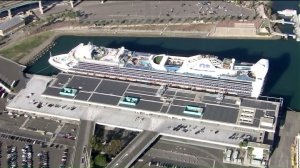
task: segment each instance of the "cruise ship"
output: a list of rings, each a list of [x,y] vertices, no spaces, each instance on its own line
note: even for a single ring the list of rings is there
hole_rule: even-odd
[[[142,52],[137,52],[128,50],[123,47],[117,48],[110,48],[94,45],[90,43],[86,44],[81,43],[68,53],[49,57],[49,63],[56,68],[64,72],[94,76],[112,78],[121,80],[134,81],[189,89],[216,93],[236,95],[244,97],[259,97],[263,89],[264,83],[269,66],[269,61],[266,59],[261,59],[255,64],[235,61],[235,59],[226,59],[220,60],[217,56],[211,55],[196,55],[188,57],[174,56],[163,54],[154,54]]]

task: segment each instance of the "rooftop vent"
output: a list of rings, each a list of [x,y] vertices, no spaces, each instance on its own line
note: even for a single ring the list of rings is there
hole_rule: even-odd
[[[191,105],[187,105],[185,108],[184,112],[182,113],[187,114],[199,116],[202,116],[203,114],[203,108],[198,106]]]
[[[126,96],[122,98],[119,103],[120,104],[132,106],[136,106],[140,99],[141,98],[136,97]]]
[[[59,93],[60,95],[69,96],[73,96],[73,97],[77,94],[78,90],[77,89],[65,87],[66,88],[62,88]]]

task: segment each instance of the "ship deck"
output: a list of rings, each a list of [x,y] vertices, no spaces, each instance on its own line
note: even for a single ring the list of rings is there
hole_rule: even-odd
[[[92,76],[105,77],[110,78],[114,78],[127,81],[131,81],[147,83],[163,85],[167,85],[182,88],[186,88],[201,91],[216,92],[225,92],[229,94],[236,95],[244,97],[251,97],[252,89],[252,82],[250,81],[235,80],[225,79],[218,79],[209,77],[193,76],[185,74],[173,73],[169,72],[151,71],[139,69],[116,67],[98,64],[89,63],[83,62],[79,62],[77,65],[70,69],[70,72]]]

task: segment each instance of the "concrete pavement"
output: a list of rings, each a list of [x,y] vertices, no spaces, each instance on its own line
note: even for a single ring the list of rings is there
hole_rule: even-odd
[[[80,168],[84,166],[81,158],[86,154],[83,152],[87,152],[88,151],[83,149],[89,145],[89,139],[92,134],[92,132],[94,128],[94,122],[86,120],[81,120],[80,122],[80,126],[77,138],[77,140],[74,152],[75,156],[73,156],[73,160],[72,164],[71,164],[73,168]]]
[[[287,168],[291,167],[291,151],[290,153],[291,148],[291,144],[293,143],[295,136],[299,133],[300,129],[300,112],[288,111],[286,115],[286,120],[284,128],[280,130],[279,134],[280,138],[278,141],[279,145],[275,150],[271,157],[270,168]]]

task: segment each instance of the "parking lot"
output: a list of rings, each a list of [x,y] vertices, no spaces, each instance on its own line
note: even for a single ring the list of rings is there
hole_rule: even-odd
[[[299,122],[300,118],[300,114],[299,112],[291,111],[287,111],[285,122],[285,124],[283,128],[279,130],[279,137],[276,137],[275,142],[275,150],[270,159],[270,168],[282,168],[291,167],[291,160],[290,162],[291,155],[290,148],[294,140],[295,136],[299,133],[300,129],[300,124]]]
[[[160,140],[150,148],[142,158],[141,157],[134,167],[151,167],[155,165],[175,165],[184,167],[199,168],[209,167],[210,168],[222,168],[227,166],[222,163],[222,150],[201,147],[195,146],[179,143],[162,140]]]
[[[0,133],[5,133],[11,135],[17,135],[23,137],[30,137],[30,138],[47,142],[61,144],[69,146],[73,146],[77,135],[78,124],[72,123],[67,123],[61,120],[51,119],[46,119],[42,117],[31,116],[25,113],[20,113],[2,112],[0,115]]]
[[[28,121],[24,127],[27,129],[29,129],[35,131],[49,132],[54,133],[60,124],[59,122],[51,120],[46,120],[42,118],[33,118]]]
[[[0,116],[0,133],[4,133],[8,134],[21,136],[24,137],[30,137],[33,139],[35,139],[45,141],[50,140],[51,136],[47,135],[42,135],[41,133],[33,131],[22,129],[20,129],[26,120],[31,120],[27,117],[29,116],[25,117],[24,115],[12,115],[11,113],[3,112],[2,112]]]
[[[68,146],[74,146],[75,141],[74,140],[77,135],[78,127],[79,126],[75,124],[65,123],[58,134],[57,135],[55,140],[54,141],[55,144],[64,144]]]
[[[145,20],[148,18],[189,18],[208,18],[213,17],[232,16],[255,17],[255,11],[238,6],[233,3],[229,3],[221,1],[204,2],[194,1],[183,1],[185,2],[177,1],[136,1],[128,2],[124,1],[116,2],[108,1],[102,4],[98,1],[83,1],[75,7],[75,10],[83,11],[88,15],[85,15],[85,19],[92,21],[104,18],[119,19],[126,18],[130,19],[137,18],[144,18]],[[53,11],[58,9],[52,8]]]
[[[223,157],[223,153],[224,149],[214,149],[206,146],[205,144],[199,143],[196,145],[190,145],[189,142],[185,143],[180,143],[172,141],[164,140],[161,139],[156,143],[140,158],[138,160],[134,165],[134,167],[152,168],[162,166],[180,166],[183,168],[187,167],[192,168],[242,168],[243,166],[228,164],[222,161]]]
[[[78,128],[78,124],[73,122],[69,123],[58,119],[50,119],[34,116],[24,113],[17,113],[4,111],[0,111],[0,138],[1,150],[0,167],[4,167],[8,168],[17,165],[19,168],[23,165],[27,165],[27,167],[39,167],[41,163],[51,168],[58,168],[64,165],[70,165],[73,154],[74,146]]]
[[[1,167],[4,167],[9,168],[8,164],[12,164],[8,162],[8,149],[10,149],[9,152],[12,156],[11,149],[13,147],[16,149],[15,156],[13,154],[14,159],[16,159],[16,165],[18,165],[18,167],[21,167],[23,161],[27,160],[27,163],[29,159],[30,160],[27,155],[27,157],[21,156],[27,154],[28,156],[28,153],[22,151],[22,149],[26,147],[26,143],[30,148],[32,148],[31,152],[32,152],[31,156],[32,160],[32,165],[34,168],[36,167],[40,167],[40,164],[42,164],[46,162],[50,168],[59,168],[63,161],[62,161],[64,153],[65,147],[60,148],[50,147],[43,147],[41,144],[43,143],[37,144],[33,144],[33,140],[29,143],[27,142],[21,141],[21,139],[16,140],[16,138],[15,137],[13,141],[10,136],[3,136],[3,134],[0,138],[1,143],[2,141],[1,152],[2,156],[1,161]],[[69,165],[70,157],[69,157],[73,149],[72,148],[68,148],[68,156],[66,160],[66,165]],[[42,153],[47,153],[48,151],[48,162],[47,160],[41,161]]]

